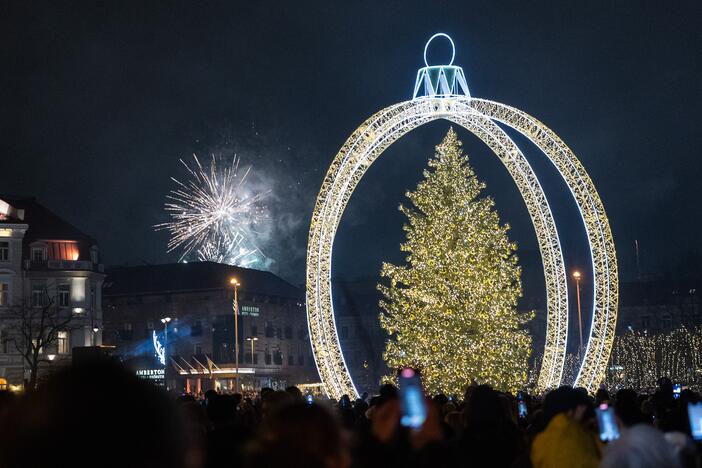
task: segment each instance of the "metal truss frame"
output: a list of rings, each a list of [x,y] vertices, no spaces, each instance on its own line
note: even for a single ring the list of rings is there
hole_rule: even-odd
[[[327,393],[338,399],[342,394],[358,395],[344,360],[336,328],[331,289],[332,254],[334,238],[343,212],[356,186],[369,167],[388,146],[410,131],[433,120],[445,119],[462,126],[482,140],[499,158],[514,180],[523,198],[535,228],[545,274],[547,294],[547,327],[545,348],[537,386],[542,391],[559,385],[562,377],[567,345],[568,323],[568,302],[567,279],[559,237],[550,207],[540,183],[520,149],[495,122],[511,127],[532,141],[552,162],[567,184],[577,204],[585,226],[592,257],[595,287],[591,331],[583,362],[575,383],[592,391],[603,380],[614,336],[618,295],[616,258],[611,232],[602,204],[591,180],[573,153],[551,130],[534,118],[514,108],[490,101],[460,96],[422,97],[390,106],[373,115],[352,133],[332,162],[322,184],[312,216],[307,254],[306,289],[308,324],[316,365]]]

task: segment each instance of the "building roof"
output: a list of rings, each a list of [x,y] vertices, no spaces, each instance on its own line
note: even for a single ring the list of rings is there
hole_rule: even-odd
[[[303,296],[302,291],[271,272],[240,267],[211,262],[189,262],[152,265],[111,267],[107,269],[107,276],[103,293],[105,297],[124,295],[135,295],[153,293],[206,290],[230,288],[229,281],[234,276],[241,284],[239,290],[246,293],[302,300]]]
[[[18,223],[27,224],[29,227],[24,237],[25,241],[31,242],[38,239],[53,240],[72,240],[87,244],[89,246],[96,245],[95,239],[89,236],[71,224],[42,205],[34,197],[24,197],[8,196],[0,194],[0,201],[4,201],[17,210],[24,210],[24,214],[21,219],[16,216],[9,216],[0,222],[7,223]]]

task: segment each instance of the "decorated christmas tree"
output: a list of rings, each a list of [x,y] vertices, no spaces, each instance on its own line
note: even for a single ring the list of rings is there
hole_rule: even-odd
[[[492,199],[480,195],[485,186],[476,176],[461,148],[462,144],[451,128],[424,172],[424,178],[412,192],[407,193],[411,206],[399,205],[408,221],[405,225],[406,239],[400,249],[408,254],[404,265],[383,264],[381,274],[385,280],[378,286],[382,294],[380,323],[389,335],[384,358],[391,369],[408,366],[420,369],[425,387],[429,393],[462,394],[465,386],[473,381],[489,384],[500,390],[514,391],[526,384],[531,340],[524,326],[531,316],[517,313],[516,306],[521,293],[520,268],[517,263],[516,244],[509,241],[507,234],[509,226],[501,224]]]

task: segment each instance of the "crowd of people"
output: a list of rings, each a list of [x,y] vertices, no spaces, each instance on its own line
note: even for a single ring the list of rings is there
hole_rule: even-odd
[[[426,421],[414,430],[401,425],[402,407],[396,386],[384,384],[377,394],[352,400],[347,395],[337,401],[305,396],[294,386],[281,391],[265,388],[254,396],[226,395],[208,391],[200,400],[190,395],[174,396],[114,364],[103,363],[67,369],[54,375],[35,391],[21,395],[0,392],[0,467],[78,467],[83,466],[208,468],[213,467],[292,467],[321,468],[377,467],[637,467],[698,467],[700,460],[698,448],[690,436],[686,403],[698,401],[699,395],[684,389],[676,399],[670,381],[664,378],[652,394],[639,394],[627,388],[610,395],[602,388],[593,398],[582,388],[561,387],[539,397],[498,392],[486,385],[468,385],[464,395],[426,397]],[[594,408],[604,403],[614,408],[620,438],[607,443],[601,442]],[[524,401],[520,417],[519,401]]]

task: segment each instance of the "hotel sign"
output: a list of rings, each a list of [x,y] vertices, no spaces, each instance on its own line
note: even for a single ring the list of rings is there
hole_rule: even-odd
[[[139,369],[135,371],[137,377],[147,380],[156,381],[163,381],[165,378],[165,369]]]
[[[245,316],[259,317],[259,307],[257,306],[243,305],[240,309],[240,315]]]

